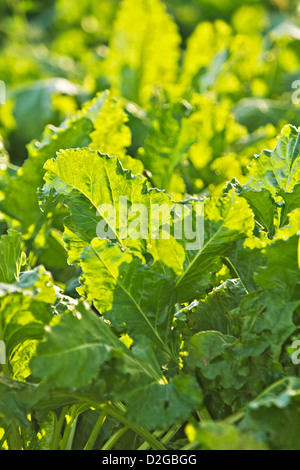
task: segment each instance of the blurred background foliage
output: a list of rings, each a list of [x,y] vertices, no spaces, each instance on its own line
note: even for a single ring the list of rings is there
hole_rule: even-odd
[[[13,165],[20,165],[28,156],[26,145],[33,139],[40,139],[44,128],[48,123],[56,127],[101,90],[111,89],[113,95],[122,98],[132,136],[128,150],[129,154],[140,159],[153,178],[152,183],[175,194],[207,192],[214,194],[220,191],[225,181],[233,176],[243,178],[250,158],[265,146],[271,147],[279,130],[285,123],[300,124],[299,109],[291,100],[293,82],[300,77],[300,5],[294,0],[168,0],[162,2],[151,0],[84,0],[77,2],[66,0],[1,0],[0,5],[0,79],[6,83],[7,103],[0,107],[0,133]],[[151,142],[155,141],[161,151],[160,160],[156,162],[151,149]],[[163,178],[158,175],[164,167],[163,158],[172,171]]]

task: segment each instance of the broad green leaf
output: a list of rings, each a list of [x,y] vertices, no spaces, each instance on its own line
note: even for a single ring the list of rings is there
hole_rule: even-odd
[[[300,183],[297,183],[291,192],[288,192],[280,191],[279,194],[284,200],[285,203],[283,209],[282,207],[281,220],[281,226],[285,226],[287,223],[288,215],[296,209],[300,209]],[[299,225],[299,231],[300,229],[300,223]]]
[[[124,401],[128,410],[128,418],[140,425],[145,425],[151,429],[158,427],[165,428],[174,424],[177,419],[183,419],[193,410],[202,404],[202,392],[193,377],[183,376],[176,377],[168,383],[161,373],[159,365],[153,352],[147,341],[137,345],[136,350],[130,351],[113,333],[108,324],[96,316],[93,312],[80,308],[77,313],[64,315],[57,324],[47,331],[45,341],[38,346],[36,356],[30,361],[34,377],[40,377],[45,383],[50,383],[59,389],[64,388],[66,393],[76,387],[76,396],[88,401],[92,404],[101,404],[105,400],[115,399]],[[99,375],[106,384],[106,399],[103,390],[99,396],[93,396],[93,382]]]
[[[18,280],[22,265],[24,261],[24,257],[21,245],[22,237],[20,233],[13,230],[9,230],[7,235],[3,235],[0,239],[0,283],[12,283]]]
[[[173,105],[163,105],[159,110],[158,116],[153,120],[151,129],[146,140],[143,148],[139,149],[138,156],[142,160],[145,167],[151,174],[150,178],[153,186],[170,192],[174,178],[174,172],[178,166],[182,164],[187,152],[191,146],[196,140],[196,132],[192,127],[188,118],[189,111],[184,103],[176,103]]]
[[[40,194],[40,198],[44,208],[61,200],[68,208],[70,216],[65,222],[66,227],[65,238],[69,255],[69,263],[78,262],[80,254],[83,248],[89,246],[90,242],[98,234],[97,227],[102,220],[110,231],[110,239],[116,240],[123,246],[127,246],[134,250],[145,250],[148,233],[143,238],[139,236],[134,239],[127,234],[132,222],[136,219],[137,215],[134,211],[130,212],[131,205],[142,205],[147,214],[142,213],[143,220],[149,227],[151,204],[166,204],[171,207],[173,203],[170,197],[157,190],[148,191],[146,179],[141,176],[132,176],[131,170],[124,170],[116,157],[111,157],[89,149],[73,149],[59,152],[56,160],[49,160],[44,167],[49,171],[46,175],[46,184]],[[105,208],[107,204],[112,210],[113,214],[109,214]]]
[[[82,294],[86,294],[89,300],[93,302],[99,312],[103,314],[115,325],[125,325],[133,336],[145,335],[166,352],[170,355],[174,354],[170,349],[170,338],[173,309],[175,303],[174,286],[163,276],[129,252],[123,250],[117,245],[111,245],[105,240],[94,239],[89,248],[84,249],[81,256],[81,265],[83,272],[83,287],[78,291]]]
[[[143,174],[143,166],[142,162],[127,155],[127,150],[131,143],[131,131],[128,125],[129,120],[128,115],[125,111],[125,100],[114,98],[109,91],[104,91],[94,100],[97,105],[97,100],[102,99],[103,103],[93,121],[94,129],[90,135],[91,141],[88,147],[94,150],[99,150],[102,154],[106,154],[112,156],[117,156],[120,160],[124,168],[130,170],[135,174]]]
[[[297,251],[299,236],[295,235],[287,240],[279,240],[271,244],[265,248],[264,252],[267,259],[267,265],[260,268],[256,274],[255,279],[258,285],[265,290],[273,290],[284,294],[285,298],[293,297],[293,294],[297,294],[297,291],[294,292],[298,282],[300,282],[300,271],[297,260]]]
[[[203,397],[201,389],[193,377],[186,375],[177,375],[169,380],[161,374],[160,367],[147,338],[143,337],[134,343],[129,356],[128,352],[122,364],[117,365],[114,379],[110,369],[105,373],[108,380],[108,389],[113,391],[113,395],[115,399],[125,401],[129,419],[141,425],[145,425],[150,429],[166,429],[172,425],[177,419],[185,419],[191,411],[201,406]]]
[[[241,424],[242,429],[255,435],[267,442],[272,450],[300,450],[299,441],[300,424],[297,418],[300,410],[299,399],[300,382],[298,378],[294,377],[289,377],[274,384],[249,405],[246,417]]]
[[[234,328],[234,322],[230,315],[231,311],[237,308],[246,294],[246,292],[239,279],[227,281],[213,290],[205,299],[195,303],[195,306],[192,305],[185,308],[181,311],[180,315],[175,315],[180,321],[184,321],[184,326],[183,333],[185,339],[201,331],[218,331],[229,336]]]
[[[267,446],[263,441],[259,441],[250,435],[239,431],[237,428],[231,425],[217,422],[212,423],[208,422],[203,422],[195,429],[192,425],[187,426],[186,432],[189,438],[190,442],[197,442],[202,450],[224,450],[267,450]]]
[[[131,145],[131,133],[129,127],[126,125],[128,121],[128,117],[124,110],[124,102],[113,97],[106,91],[106,98],[102,107],[99,111],[94,123],[94,131],[90,134],[91,142],[89,146],[92,149],[101,151],[101,153],[113,156],[118,156],[121,160],[126,154],[126,149]]]
[[[283,346],[296,331],[295,314],[300,302],[298,288],[300,281],[300,272],[297,259],[298,237],[294,236],[287,241],[279,240],[267,246],[264,250],[264,266],[257,268],[256,280],[257,290],[242,297],[238,306],[229,313],[232,325],[231,336],[225,335],[218,331],[206,331],[198,333],[191,337],[187,344],[186,370],[189,372],[194,369],[198,370],[206,389],[213,390],[219,389],[219,395],[230,406],[243,406],[247,401],[247,393],[258,394],[263,391],[265,387],[283,375],[284,371],[280,363],[280,358],[283,352]],[[281,260],[279,264],[278,255]]]
[[[107,325],[94,314],[89,313],[83,306],[81,314],[80,308],[73,314],[69,313],[62,317],[58,324],[47,328],[45,340],[38,345],[35,357],[31,359],[30,367],[34,376],[41,378],[59,388],[68,388],[88,386],[96,377],[102,364],[113,357],[122,356],[122,343],[118,341],[110,331]]]
[[[48,324],[52,317],[51,310],[51,306],[55,303],[56,295],[51,279],[46,271],[42,267],[38,267],[31,271],[25,272],[20,275],[19,281],[13,284],[0,283],[0,339],[5,342],[7,359],[8,365],[15,348],[28,340],[33,340],[42,339],[44,332],[44,327]]]
[[[239,276],[247,292],[257,291],[258,287],[255,281],[254,276],[259,267],[264,266],[266,262],[265,257],[262,251],[264,245],[258,238],[252,237],[245,240],[240,240],[233,251],[229,256],[230,263],[234,266],[235,271]]]
[[[8,183],[10,178],[14,176],[17,169],[17,167],[16,167],[10,163],[10,160],[9,155],[4,146],[1,135],[0,136],[0,199],[2,199],[4,194],[4,191]],[[0,218],[2,218],[2,216],[0,213]]]
[[[229,188],[233,188],[239,196],[245,198],[255,215],[255,219],[262,228],[268,232],[270,238],[273,238],[275,234],[275,216],[277,216],[278,208],[273,197],[268,189],[264,188],[260,190],[253,190],[245,186],[241,186],[238,181],[234,179],[227,186],[225,192],[227,192]]]
[[[265,349],[269,348],[269,352],[270,356],[277,360],[282,352],[282,346],[295,331],[298,328],[294,322],[294,314],[300,302],[298,288],[300,281],[300,271],[297,258],[298,244],[298,237],[294,236],[287,240],[279,240],[269,245],[262,251],[265,258],[264,265],[257,267],[257,273],[253,276],[259,289],[245,297],[240,306],[240,316],[244,318],[241,337],[242,344],[247,348],[247,344],[255,348],[255,344]]]
[[[300,175],[300,160],[299,156],[300,140],[298,130],[292,126],[285,126],[280,134],[277,146],[272,152],[267,150],[253,160],[250,166],[249,180],[245,188],[259,191],[264,188],[268,189],[273,197],[286,192],[291,192],[299,181]]]
[[[175,286],[177,295],[177,300],[181,302],[191,300],[197,296],[206,286],[208,273],[215,270],[217,272],[217,267],[220,262],[220,257],[228,256],[232,251],[237,241],[252,235],[254,224],[252,212],[246,202],[232,193],[224,198],[213,198],[206,201],[204,208],[204,245],[198,250],[194,250],[186,251],[185,258],[180,275],[177,277]]]
[[[195,379],[190,376],[178,376],[172,379],[166,384],[156,382],[147,384],[139,380],[135,387],[129,387],[120,395],[128,404],[128,417],[140,425],[144,425],[151,429],[167,429],[178,420],[184,420],[194,410],[201,406],[203,398],[201,391]]]
[[[231,372],[229,363],[226,364],[226,352],[231,350],[237,343],[237,339],[232,336],[222,334],[216,331],[203,331],[193,336],[189,343],[188,356],[187,360],[188,370],[199,369],[204,377],[210,380],[214,380],[220,375],[223,385],[231,385]],[[223,355],[223,361],[219,360]],[[218,358],[218,362],[214,360]]]
[[[0,372],[0,420],[6,427],[10,425],[17,425],[28,426],[29,422],[27,416],[30,411],[32,404],[34,401],[34,386],[14,381],[4,376]]]
[[[26,231],[36,220],[40,213],[36,192],[38,187],[42,186],[45,171],[43,167],[45,163],[51,156],[55,156],[56,152],[62,148],[67,148],[88,145],[90,141],[89,135],[93,128],[91,121],[85,117],[74,117],[57,129],[49,127],[46,129],[41,143],[33,142],[28,146],[29,157],[21,168],[19,169],[16,177],[11,179],[5,191],[5,198],[0,205],[5,213],[19,221],[23,230]]]
[[[35,80],[34,82],[21,84],[10,91],[15,102],[14,111],[14,117],[19,128],[20,135],[26,143],[43,132],[43,129],[47,123],[52,122],[55,118],[55,113],[52,107],[52,96],[55,95],[70,96],[68,97],[78,96],[84,92],[83,88],[76,84],[66,79],[58,77]]]
[[[223,21],[217,20],[215,23],[201,22],[189,38],[187,43],[187,47],[184,58],[182,76],[182,80],[185,86],[189,87],[192,83],[197,87],[196,79],[199,72],[209,65],[215,56],[219,53],[224,51],[229,45],[231,41],[232,31],[230,26]]]
[[[31,142],[28,146],[29,157],[18,171],[16,178],[11,179],[5,191],[5,199],[2,203],[4,212],[20,221],[23,230],[28,229],[36,220],[40,213],[36,193],[37,189],[43,185],[44,165],[49,158],[54,157],[59,150],[86,146],[91,144],[92,148],[99,148],[115,155],[125,156],[125,150],[130,144],[130,131],[126,124],[126,116],[120,102],[112,98],[108,92],[98,94],[95,99],[85,105],[82,110],[56,128],[49,126],[45,129],[41,142]],[[131,161],[125,159],[125,163],[131,163]]]
[[[120,94],[124,97],[139,104],[145,105],[155,85],[164,86],[176,83],[179,55],[179,45],[181,41],[176,25],[166,11],[165,5],[158,0],[122,0],[114,26],[114,30],[109,45],[109,53],[104,65],[107,77],[110,81],[114,94]]]

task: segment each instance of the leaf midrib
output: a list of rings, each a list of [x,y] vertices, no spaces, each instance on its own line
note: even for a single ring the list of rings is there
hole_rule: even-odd
[[[213,237],[208,240],[208,241],[203,247],[192,261],[187,268],[181,275],[178,279],[175,284],[175,289],[177,289],[180,284],[187,274],[198,260],[205,250],[215,239],[223,228],[225,224],[227,217],[231,207],[231,205],[230,205],[227,211],[226,215],[223,219],[223,222]],[[232,197],[231,202],[234,201]]]
[[[164,342],[157,331],[150,322],[138,303],[136,301],[129,291],[127,291],[123,285],[119,282],[118,278],[116,278],[107,265],[96,250],[91,246],[92,249],[95,254],[117,284],[125,293],[130,299],[142,316],[154,334],[162,345],[164,350],[171,356],[172,356],[172,354],[168,347]]]

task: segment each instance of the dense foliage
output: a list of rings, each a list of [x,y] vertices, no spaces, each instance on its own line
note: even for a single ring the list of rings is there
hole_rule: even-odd
[[[300,141],[298,104],[292,103],[293,85],[300,76],[300,12],[296,2],[285,0],[264,1],[170,0],[87,0],[75,3],[68,0],[7,1],[0,4],[0,79],[6,84],[6,103],[0,106],[0,339],[5,346],[6,359],[0,367],[0,449],[174,449],[300,449],[300,366],[295,345],[300,339]],[[190,203],[194,224],[198,206],[204,206],[204,240],[200,249],[188,249],[185,237],[125,239],[119,199],[127,197],[130,223],[135,221],[130,206],[163,204],[171,209],[171,227],[185,222],[186,212],[172,210]],[[104,204],[113,204],[119,219],[113,238],[99,239],[96,232],[100,221],[112,230],[112,219],[97,209]]]

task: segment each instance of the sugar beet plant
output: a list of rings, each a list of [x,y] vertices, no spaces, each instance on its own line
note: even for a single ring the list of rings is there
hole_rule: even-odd
[[[234,57],[236,36],[224,21],[212,26],[220,37],[220,50],[211,50],[209,58],[192,57],[196,42],[191,37],[183,63],[179,61],[179,37],[175,24],[158,1],[134,2],[126,0],[121,3],[103,72],[113,90],[100,92],[58,127],[47,126],[41,139],[27,145],[28,158],[19,169],[11,163],[3,144],[0,148],[0,203],[2,235],[0,239],[0,448],[13,450],[128,449],[140,450],[299,449],[300,423],[300,327],[300,132],[294,125],[284,125],[276,140],[272,125],[250,132],[230,111],[228,90],[218,91],[226,100],[217,100],[210,89],[227,69],[234,70],[237,84],[245,67],[240,56]],[[135,19],[139,35],[135,36],[125,23],[128,16]],[[194,36],[208,34],[211,22],[199,25]],[[139,19],[150,14],[151,32]],[[140,58],[146,56],[154,54],[152,62]],[[125,49],[119,51],[121,36]],[[126,47],[134,52],[129,57]],[[160,48],[161,55],[152,52]],[[272,146],[262,151],[264,144]]]

